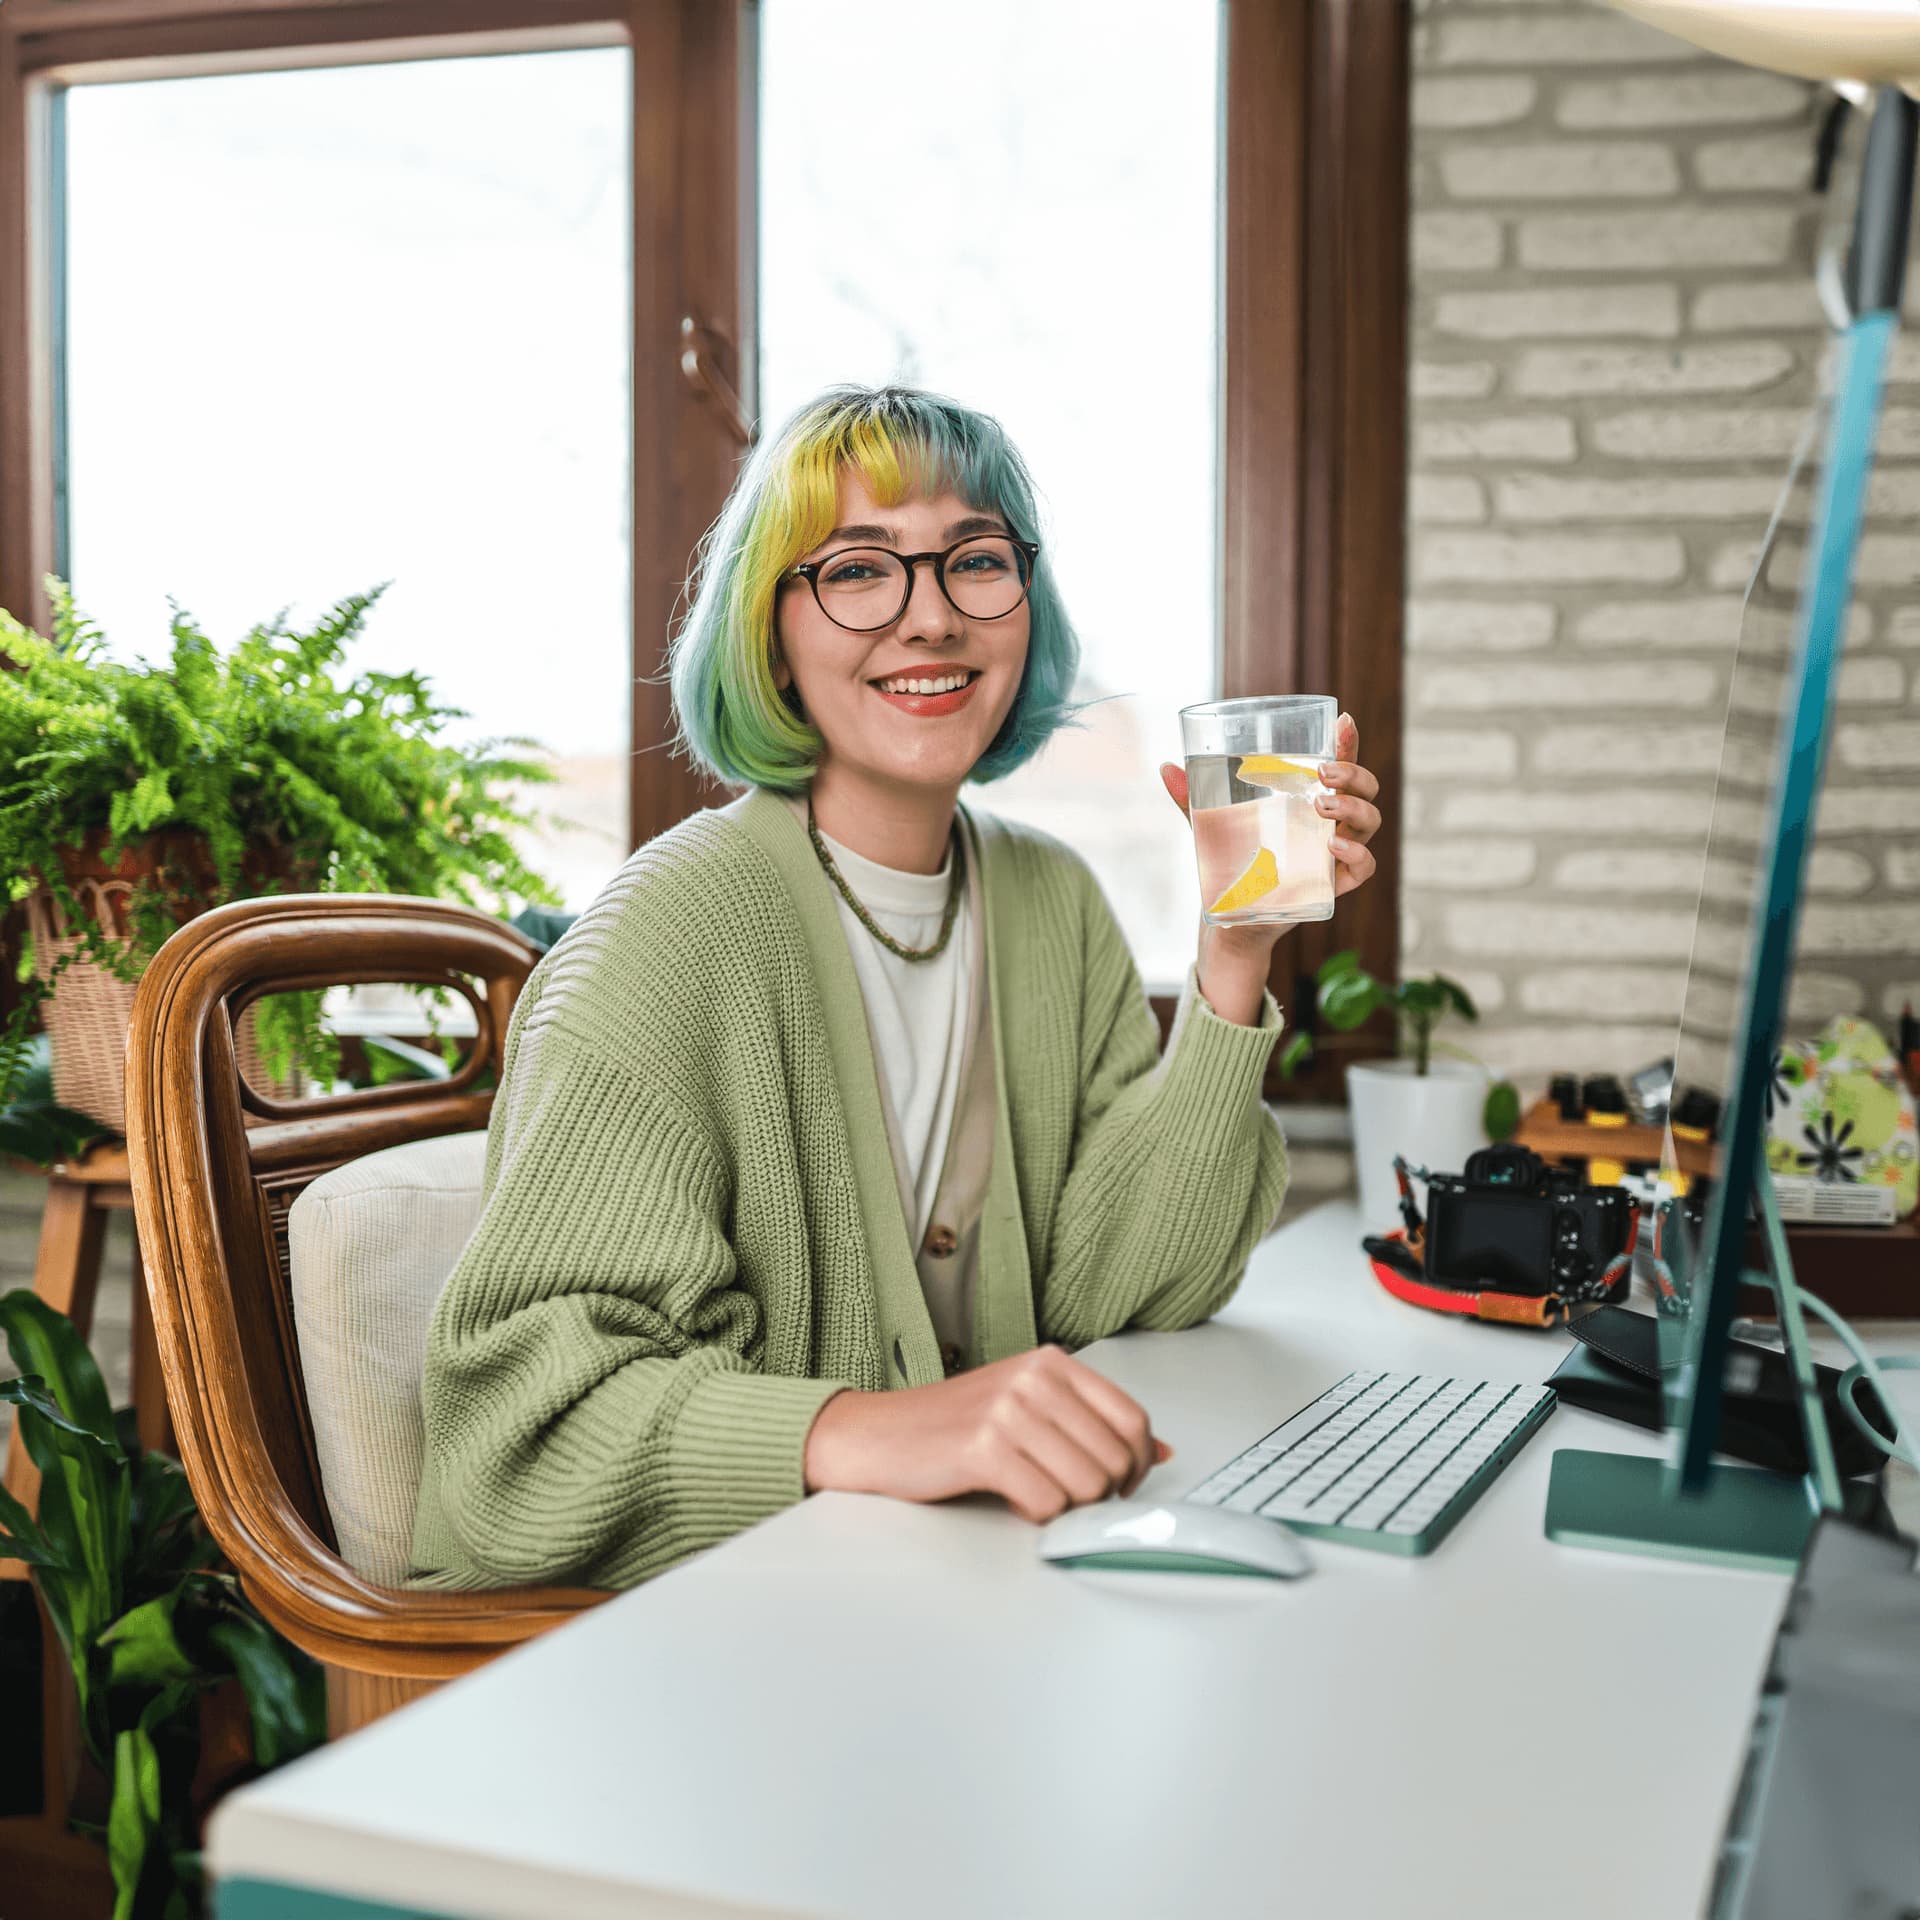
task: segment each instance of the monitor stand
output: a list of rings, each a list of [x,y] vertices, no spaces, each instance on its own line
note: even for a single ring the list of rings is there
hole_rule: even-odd
[[[1695,1561],[1724,1566],[1788,1573],[1796,1569],[1818,1510],[1808,1479],[1747,1467],[1713,1464],[1705,1487],[1694,1493],[1672,1491],[1668,1463],[1655,1457],[1566,1449],[1553,1456],[1546,1515],[1546,1535],[1561,1544]]]
[[[1804,1318],[1793,1286],[1790,1256],[1770,1175],[1762,1159],[1755,1184],[1769,1272],[1749,1277],[1770,1285],[1776,1296],[1786,1355],[1798,1389],[1812,1470],[1801,1476],[1715,1462],[1698,1492],[1681,1491],[1674,1466],[1658,1457],[1564,1448],[1553,1456],[1544,1530],[1557,1543],[1791,1574],[1797,1568],[1811,1527],[1822,1508],[1841,1509],[1841,1486],[1818,1396]]]

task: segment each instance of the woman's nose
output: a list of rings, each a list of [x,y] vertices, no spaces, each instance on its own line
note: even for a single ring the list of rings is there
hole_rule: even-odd
[[[958,637],[960,630],[959,616],[942,590],[932,562],[924,559],[914,565],[911,591],[907,605],[900,616],[899,633],[902,638],[936,642]]]

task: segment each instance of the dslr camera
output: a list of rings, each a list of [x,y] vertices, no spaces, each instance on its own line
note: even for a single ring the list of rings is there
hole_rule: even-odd
[[[1471,1154],[1462,1174],[1429,1173],[1423,1256],[1424,1279],[1431,1285],[1456,1289],[1492,1288],[1508,1293],[1618,1302],[1627,1298],[1639,1209],[1630,1195],[1617,1186],[1588,1186],[1570,1169],[1549,1166],[1532,1150],[1499,1144]],[[1418,1224],[1409,1198],[1410,1228]]]

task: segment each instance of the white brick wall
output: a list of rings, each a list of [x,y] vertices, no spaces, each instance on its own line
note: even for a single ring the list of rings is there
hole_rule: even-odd
[[[1484,1010],[1475,1050],[1536,1086],[1552,1068],[1629,1068],[1670,1046],[1679,1009],[1747,573],[1814,392],[1826,331],[1810,271],[1821,209],[1810,189],[1815,90],[1703,56],[1590,0],[1415,0],[1406,838],[1402,866],[1405,964],[1466,979]],[[1810,1026],[1841,1010],[1887,1016],[1920,987],[1920,463],[1920,338],[1897,346],[1808,895],[1790,1018]],[[1785,539],[1770,577],[1791,581],[1802,540]]]

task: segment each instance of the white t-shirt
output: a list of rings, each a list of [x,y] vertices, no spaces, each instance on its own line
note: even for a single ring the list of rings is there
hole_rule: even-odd
[[[965,887],[947,947],[933,959],[909,962],[885,949],[836,891],[836,901],[861,989],[880,1077],[906,1161],[902,1174],[915,1196],[909,1224],[916,1253],[925,1239],[942,1175],[964,1069],[973,986],[973,937],[971,905]],[[922,949],[937,940],[953,880],[954,847],[938,874],[924,875],[882,867],[821,833],[844,881],[879,925],[902,945]]]

